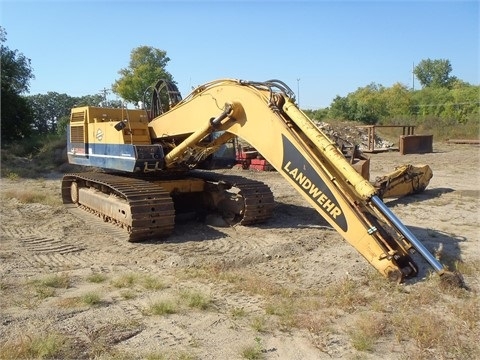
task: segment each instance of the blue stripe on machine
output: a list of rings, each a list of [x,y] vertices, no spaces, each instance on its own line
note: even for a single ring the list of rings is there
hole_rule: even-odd
[[[133,172],[135,170],[136,158],[134,146],[129,144],[90,144],[88,146],[88,154],[76,153],[74,148],[70,149],[68,154],[69,162],[80,165],[89,166]]]
[[[120,144],[81,144],[73,143],[69,145],[68,154],[69,162],[73,164],[120,170],[129,172],[133,172],[146,166],[150,169],[161,167],[164,158],[163,151],[160,145],[142,145]],[[85,154],[85,147],[87,151]]]

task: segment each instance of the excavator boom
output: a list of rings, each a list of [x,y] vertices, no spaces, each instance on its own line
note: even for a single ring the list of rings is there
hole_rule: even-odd
[[[196,89],[193,93],[170,110],[153,119],[149,125],[154,142],[178,138],[185,138],[165,158],[167,168],[195,166],[198,158],[207,156],[217,149],[219,142],[202,145],[201,140],[214,131],[227,132],[226,140],[233,135],[242,138],[260,152],[277,171],[358,251],[381,273],[388,278],[399,281],[417,274],[418,270],[409,253],[413,248],[421,253],[437,272],[443,274],[444,268],[383,204],[373,186],[353,169],[335,144],[295,105],[291,90],[280,81],[269,81],[261,83],[227,79],[208,83]]]

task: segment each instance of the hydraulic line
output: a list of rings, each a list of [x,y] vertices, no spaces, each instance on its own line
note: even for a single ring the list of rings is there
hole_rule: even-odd
[[[436,259],[410,231],[406,226],[401,223],[401,222],[380,199],[377,195],[371,197],[372,202],[384,216],[386,216],[394,225],[410,242],[413,246],[433,268],[441,275],[445,272],[444,266],[438,261]]]

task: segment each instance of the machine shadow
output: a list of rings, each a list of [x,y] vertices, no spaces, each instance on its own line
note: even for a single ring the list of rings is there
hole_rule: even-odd
[[[393,207],[397,205],[404,205],[424,201],[442,196],[443,195],[455,191],[454,189],[448,188],[437,188],[433,189],[427,189],[420,193],[406,196],[398,198],[387,198],[383,200],[385,204],[389,207]]]
[[[296,205],[275,201],[274,217],[273,215],[267,223],[258,225],[259,227],[266,228],[279,228],[279,229],[295,227],[313,227],[311,228],[324,227],[333,230],[333,228],[316,210],[309,206]]]
[[[156,239],[152,239],[141,242],[144,244],[179,244],[191,242],[201,242],[207,240],[216,240],[223,239],[229,235],[222,231],[223,226],[216,226],[210,225],[203,221],[196,219],[190,219],[188,220],[176,221],[173,233],[166,238]]]
[[[260,229],[308,228],[331,231],[335,231],[325,219],[314,209],[309,206],[297,205],[275,201],[274,215],[267,223],[249,226]],[[462,261],[460,243],[467,241],[466,237],[429,228],[413,226],[408,226],[408,228],[430,253],[436,257],[450,271],[455,270],[457,263]],[[176,225],[173,234],[166,239],[153,239],[143,244],[157,244],[161,243],[172,244],[177,244],[191,242],[200,242],[206,240],[216,240],[223,239],[229,235],[222,231],[222,227],[207,224],[201,221],[192,219],[187,221],[182,221]],[[414,278],[406,280],[407,285],[421,281],[435,271],[419,253],[413,252],[412,257],[418,267],[418,275]],[[416,202],[439,196],[443,194],[454,190],[441,188],[428,191],[428,194],[415,194]],[[405,203],[411,203],[412,199],[404,199]],[[393,204],[398,204],[403,199],[397,199]],[[392,207],[392,201],[387,204]]]
[[[463,261],[460,246],[461,243],[468,240],[464,236],[431,229],[412,226],[408,226],[409,229],[431,254],[435,256],[442,265],[449,271],[455,272],[458,263]],[[422,256],[416,252],[412,256],[418,267],[418,273],[417,277],[408,280],[407,283],[417,283],[434,272],[434,270]]]
[[[462,255],[460,247],[461,243],[467,241],[465,237],[455,234],[432,229],[415,226],[406,226],[433,256],[434,255],[449,271],[454,271],[458,263],[462,261]],[[318,228],[316,229],[335,231],[328,222],[319,215],[317,211],[310,207],[284,203],[276,201],[276,207],[274,211],[274,215],[267,223],[256,226],[265,229],[300,228]],[[412,257],[418,267],[418,275],[414,278],[406,280],[410,284],[418,282],[431,274],[435,271],[431,266],[418,252],[414,251]],[[440,196],[454,190],[446,188],[432,189],[426,194],[417,194],[414,201],[420,201]],[[405,204],[412,202],[412,199],[403,199]],[[402,199],[398,199],[393,204],[398,204]],[[387,205],[392,206],[392,201]]]

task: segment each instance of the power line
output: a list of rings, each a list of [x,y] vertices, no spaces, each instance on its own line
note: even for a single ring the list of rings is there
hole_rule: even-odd
[[[448,106],[455,105],[453,106],[462,105],[480,105],[480,101],[478,102],[471,102],[453,103],[447,103],[429,104],[415,104],[411,106],[413,107],[431,107],[444,106]]]

